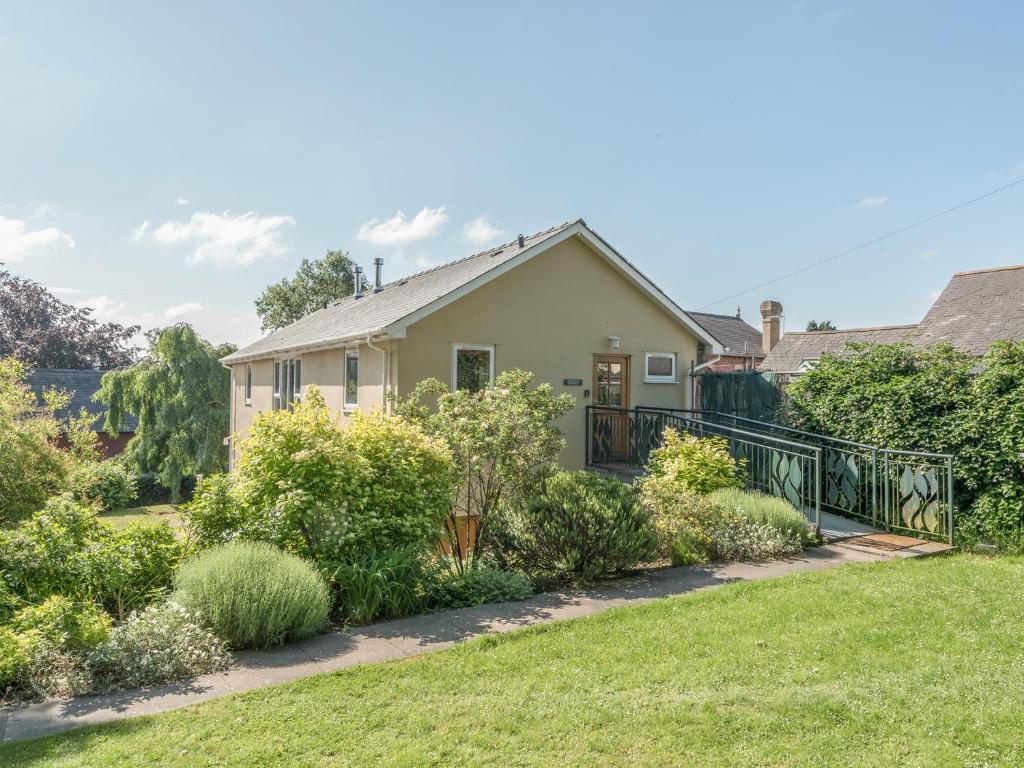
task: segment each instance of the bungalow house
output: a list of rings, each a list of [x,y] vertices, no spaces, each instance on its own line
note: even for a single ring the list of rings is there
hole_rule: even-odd
[[[586,405],[690,407],[689,378],[703,346],[712,355],[722,355],[724,346],[707,328],[675,303],[582,220],[576,220],[384,285],[380,280],[381,260],[377,259],[373,289],[337,301],[222,359],[231,372],[231,457],[234,462],[238,439],[246,436],[257,412],[289,407],[311,384],[317,384],[328,406],[345,420],[353,411],[387,407],[387,394],[407,395],[419,381],[433,376],[456,388],[481,388],[503,369],[521,368],[535,373],[535,380],[576,396],[576,407],[560,421],[568,443],[561,460],[566,467],[581,468],[585,461],[586,428],[584,410]]]
[[[35,395],[39,404],[43,405],[43,392],[54,389],[71,393],[70,404],[55,415],[65,424],[70,417],[78,417],[83,408],[94,418],[93,429],[97,436],[101,455],[108,458],[121,453],[137,428],[137,418],[126,413],[123,426],[117,435],[111,435],[103,429],[107,410],[105,405],[92,399],[99,390],[102,377],[107,371],[90,369],[50,369],[36,368],[29,375],[26,382]]]
[[[825,354],[841,354],[852,341],[882,344],[903,343],[921,347],[941,342],[947,342],[978,357],[983,356],[992,342],[998,340],[1024,340],[1024,264],[956,273],[919,324],[893,325],[832,331],[798,332],[786,333],[774,344],[761,365],[761,369],[791,376],[806,372]],[[778,338],[777,329],[782,307],[775,302],[764,302],[779,307],[771,319],[766,315],[765,323],[775,322],[774,331],[766,337]]]

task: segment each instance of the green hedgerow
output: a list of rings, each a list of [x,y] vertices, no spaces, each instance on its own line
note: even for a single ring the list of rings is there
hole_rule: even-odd
[[[330,605],[330,597],[323,579],[311,563],[267,543],[255,542],[233,542],[204,551],[183,564],[177,572],[173,600],[189,611],[199,614],[214,632],[234,648],[262,648],[312,636],[326,627]]]

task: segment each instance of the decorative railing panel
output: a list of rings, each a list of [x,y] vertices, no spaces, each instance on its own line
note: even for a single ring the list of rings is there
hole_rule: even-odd
[[[747,487],[785,498],[816,517],[820,509],[859,519],[874,526],[953,542],[953,502],[952,459],[951,455],[883,449],[779,425],[716,412],[650,408],[627,409],[591,406],[587,408],[587,464],[610,465],[644,468],[667,426],[699,436],[718,436],[727,440],[731,456],[744,462]]]

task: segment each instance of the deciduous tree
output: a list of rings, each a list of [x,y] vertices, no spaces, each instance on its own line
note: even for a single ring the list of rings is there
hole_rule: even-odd
[[[350,295],[354,289],[354,262],[342,250],[329,250],[322,259],[304,259],[293,279],[284,278],[278,283],[268,286],[256,301],[256,311],[261,320],[264,331],[271,331],[285,326],[325,306],[330,302]]]

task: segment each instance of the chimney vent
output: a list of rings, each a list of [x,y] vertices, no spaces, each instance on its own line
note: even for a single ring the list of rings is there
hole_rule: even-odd
[[[760,310],[762,317],[762,346],[764,353],[768,354],[778,342],[781,334],[781,322],[783,307],[780,302],[773,300],[765,300],[760,305]]]
[[[375,293],[379,293],[383,290],[382,279],[382,269],[384,261],[382,257],[375,257],[373,262],[375,270],[374,286],[373,291]]]
[[[736,315],[736,319],[738,320],[742,319],[741,316],[741,307],[737,305]]]
[[[521,249],[523,249],[525,245],[525,240],[523,235],[519,234],[517,239],[518,247]]]
[[[363,296],[363,269],[360,265],[356,265],[354,269],[354,298],[358,299]]]

